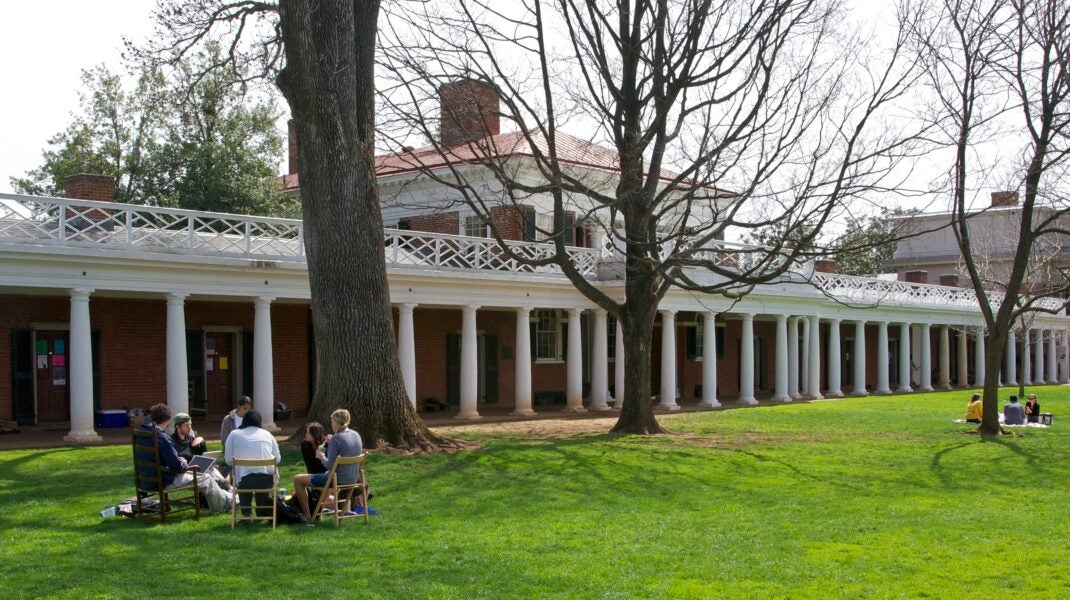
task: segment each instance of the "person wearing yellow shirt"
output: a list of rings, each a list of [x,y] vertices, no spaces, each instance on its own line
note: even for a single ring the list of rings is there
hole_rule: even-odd
[[[966,422],[980,424],[983,414],[983,408],[980,394],[974,394],[971,399],[967,407],[966,418]]]

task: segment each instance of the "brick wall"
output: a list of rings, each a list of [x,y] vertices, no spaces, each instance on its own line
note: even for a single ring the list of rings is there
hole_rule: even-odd
[[[101,298],[94,297],[90,301],[91,329],[99,334],[99,359],[101,409],[147,407],[158,402],[166,402],[166,300]],[[272,314],[276,399],[288,404],[300,415],[306,411],[309,403],[308,344],[308,309],[306,305],[274,304]],[[0,296],[0,329],[6,338],[0,344],[0,419],[13,419],[12,360],[11,331],[16,328],[29,328],[35,323],[68,324],[71,304],[66,296]],[[186,302],[186,324],[189,331],[207,326],[241,327],[245,332],[253,329],[253,304],[240,302]]]
[[[525,228],[524,211],[529,207],[522,205],[510,205],[508,206],[495,206],[490,209],[490,218],[492,227],[505,239],[510,240],[523,241],[525,238]]]
[[[410,230],[446,234],[457,235],[460,231],[460,217],[458,212],[443,212],[423,215],[418,215],[407,217],[400,221],[407,222]]]

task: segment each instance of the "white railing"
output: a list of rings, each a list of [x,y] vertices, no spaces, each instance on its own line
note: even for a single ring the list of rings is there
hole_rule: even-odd
[[[718,267],[739,272],[748,271],[760,265],[773,250],[769,247],[730,241],[713,241],[707,243],[704,247],[690,251],[687,256],[690,260],[703,262]],[[608,260],[624,260],[623,235],[613,238],[605,235],[601,241],[601,258]],[[814,260],[796,261],[788,271],[808,278],[813,272]],[[765,270],[772,270],[783,265],[789,258],[781,252]],[[672,245],[666,245],[662,250],[662,259],[666,258],[676,249]],[[685,239],[683,243],[691,243]]]
[[[424,266],[442,268],[476,269],[523,273],[538,273],[561,274],[561,268],[556,265],[533,266],[509,255],[491,238],[475,237],[386,229],[386,262],[396,265]],[[585,277],[594,277],[597,271],[598,253],[596,249],[570,247],[567,249],[572,265]],[[553,246],[545,243],[519,242],[506,242],[512,253],[523,259],[538,260],[552,257],[554,250]]]
[[[822,292],[839,301],[854,304],[872,305],[876,304],[927,305],[939,307],[979,308],[979,301],[973,288],[966,288],[914,283],[837,274],[823,273],[815,273],[812,281]],[[1033,304],[1038,308],[1048,310],[1060,310],[1064,304],[1061,300],[1054,298],[1040,298]],[[997,309],[1003,300],[1003,294],[998,292],[989,292],[990,304]]]
[[[37,244],[204,256],[222,256],[258,260],[304,262],[303,223],[299,220],[235,215],[82,200],[0,194],[0,243]],[[561,269],[555,265],[534,267],[509,257],[491,239],[387,229],[385,233],[387,264],[442,269],[469,269],[527,273],[561,274]],[[597,270],[597,250],[584,248],[569,248],[569,253],[577,270],[586,277],[594,278]],[[547,258],[552,252],[552,247],[538,243],[511,242],[510,247],[516,255],[531,259]]]
[[[300,220],[245,216],[82,200],[0,194],[0,241],[82,247],[98,247],[132,251],[171,253],[210,256],[234,256],[261,260],[304,261],[303,228]]]

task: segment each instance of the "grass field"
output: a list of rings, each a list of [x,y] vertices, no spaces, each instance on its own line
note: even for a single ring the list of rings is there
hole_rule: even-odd
[[[968,393],[933,393],[677,415],[661,419],[674,435],[632,438],[593,434],[557,439],[521,439],[504,435],[479,435],[482,450],[457,454],[411,457],[372,455],[367,468],[380,514],[367,526],[351,520],[335,531],[331,525],[230,528],[228,517],[217,515],[155,527],[123,518],[102,519],[98,512],[133,493],[129,447],[77,448],[0,452],[0,589],[4,597],[305,597],[346,595],[361,598],[648,598],[849,598],[1070,597],[1067,541],[1070,537],[1070,387],[1034,388],[1055,423],[1051,429],[1017,429],[1014,437],[993,438],[962,434],[970,428],[951,422],[963,415]],[[282,471],[287,488],[299,467],[299,453],[287,450]]]

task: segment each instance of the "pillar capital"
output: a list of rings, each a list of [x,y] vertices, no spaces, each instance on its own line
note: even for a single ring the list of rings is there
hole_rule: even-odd
[[[88,301],[90,296],[95,290],[92,288],[77,287],[79,288],[72,288],[70,291],[70,297],[72,301]]]
[[[166,298],[169,304],[175,304],[182,305],[187,298],[189,297],[189,293],[185,292],[170,292],[166,294]]]
[[[258,307],[270,305],[276,298],[275,296],[265,295],[256,296],[255,303]]]
[[[668,317],[673,318],[678,311],[674,309],[658,309],[658,312],[664,317]]]
[[[419,305],[415,303],[404,303],[396,305],[400,313],[401,312],[409,313],[413,312],[416,307]]]

